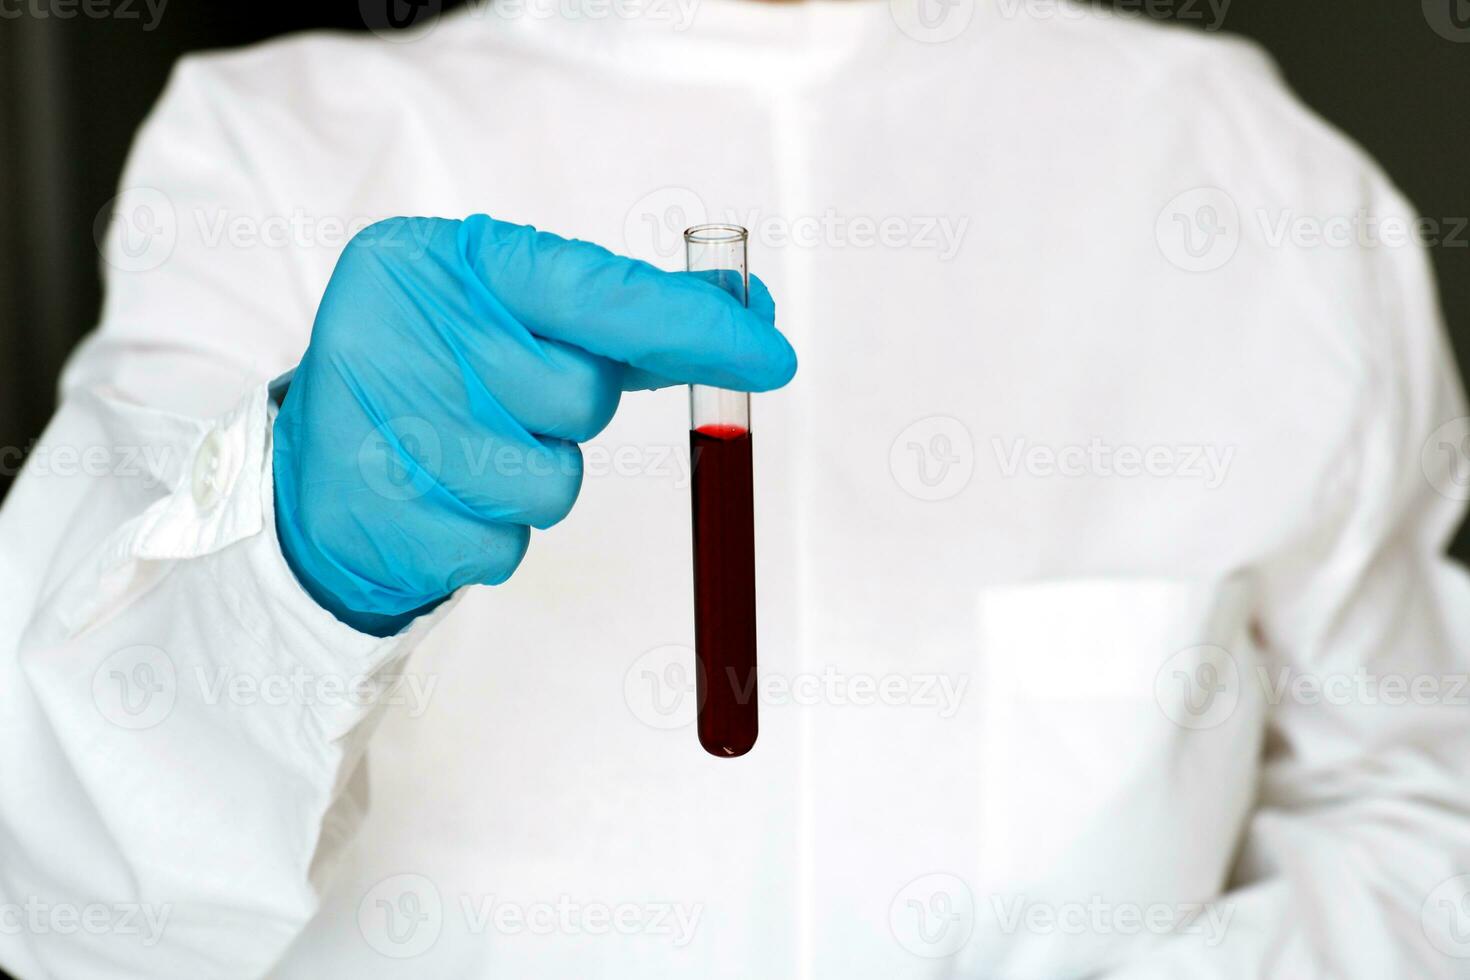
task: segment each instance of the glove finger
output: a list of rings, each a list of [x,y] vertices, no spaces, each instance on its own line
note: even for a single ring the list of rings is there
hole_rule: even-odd
[[[658,374],[629,366],[625,368],[621,381],[621,387],[623,391],[634,391],[655,390],[680,384],[678,382]]]
[[[523,429],[532,433],[578,442],[590,440],[609,423],[619,403],[626,366],[561,342],[534,337],[517,324],[480,331],[482,336],[459,353],[473,377],[464,377],[462,383],[490,394]]]
[[[476,215],[461,225],[460,246],[467,261],[493,296],[511,316],[537,336],[557,340],[681,383],[700,383],[757,392],[783,386],[796,371],[796,355],[769,316],[774,309],[761,298],[749,310],[722,289],[694,275],[665,272],[643,262],[618,256],[599,246]]]
[[[431,474],[434,449],[419,420],[401,420],[382,426],[362,442],[352,470],[287,466],[294,429],[278,420],[276,483],[276,524],[286,556],[310,556],[308,566],[293,562],[293,570],[312,593],[330,596],[333,606],[386,618],[410,612],[471,582],[497,583],[510,577],[526,551],[529,528],[485,520],[453,497]],[[316,515],[314,520],[300,521],[301,514]]]
[[[681,382],[641,368],[626,366],[621,381],[621,387],[625,391],[655,390],[680,384]],[[775,307],[774,300],[765,284],[757,276],[751,275],[749,279],[748,298],[750,312],[768,321],[774,321]]]
[[[448,595],[463,586],[473,584],[498,585],[509,579],[521,562],[529,546],[529,526],[483,521],[454,507],[421,512],[417,521],[400,523],[375,523],[374,532],[354,539],[363,543],[363,553],[337,558],[337,596],[351,608],[371,609],[392,614],[408,612],[423,604],[425,596]],[[340,593],[344,581],[355,587],[344,596]]]

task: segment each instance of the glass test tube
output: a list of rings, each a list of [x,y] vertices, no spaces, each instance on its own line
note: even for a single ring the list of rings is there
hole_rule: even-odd
[[[751,749],[758,735],[752,456],[749,393],[699,385],[690,386],[692,486],[692,529],[694,560],[695,638],[699,741],[706,751],[718,757],[739,757]],[[687,268],[727,291],[743,304],[748,304],[745,228],[729,225],[700,225],[685,231]]]

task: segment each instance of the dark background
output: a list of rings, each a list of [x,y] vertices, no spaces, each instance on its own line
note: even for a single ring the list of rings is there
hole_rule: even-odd
[[[0,446],[26,447],[40,432],[53,409],[55,379],[67,353],[94,322],[100,303],[99,263],[92,223],[111,197],[133,132],[160,91],[172,63],[184,51],[251,43],[288,31],[316,28],[363,30],[368,2],[331,2],[271,7],[214,0],[171,0],[150,31],[147,7],[134,0],[131,19],[122,15],[121,0],[112,0],[114,17],[7,16],[0,20],[0,255]],[[1224,14],[1223,29],[1255,38],[1269,48],[1304,101],[1369,148],[1425,216],[1444,221],[1470,215],[1470,2],[1455,0],[1233,0]],[[1457,243],[1434,248],[1442,298],[1463,369],[1470,359],[1470,240],[1469,231]],[[1197,27],[1210,18],[1205,0],[1116,0],[1120,8],[1166,10]],[[30,10],[35,0],[10,0],[4,11]],[[1470,535],[1462,532],[1456,553],[1470,558]],[[0,496],[11,476],[0,472]],[[432,9],[436,0],[416,0]]]

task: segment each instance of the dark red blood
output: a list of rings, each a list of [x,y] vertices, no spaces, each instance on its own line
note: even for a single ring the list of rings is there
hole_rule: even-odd
[[[699,740],[708,753],[721,757],[737,757],[751,750],[758,733],[756,653],[755,574],[753,516],[752,443],[749,431],[735,425],[710,425],[691,431],[695,622]]]

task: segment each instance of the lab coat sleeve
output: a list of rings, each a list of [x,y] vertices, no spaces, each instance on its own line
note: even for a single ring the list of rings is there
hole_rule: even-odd
[[[1356,256],[1363,283],[1311,284],[1350,297],[1362,287],[1369,309],[1353,309],[1343,330],[1364,330],[1361,363],[1367,367],[1353,445],[1341,450],[1333,478],[1321,490],[1323,525],[1265,572],[1260,624],[1266,661],[1245,683],[1262,684],[1271,713],[1257,806],[1246,828],[1231,889],[1175,935],[1145,942],[1126,963],[1102,973],[1111,980],[1260,978],[1353,980],[1464,977],[1470,970],[1470,749],[1470,580],[1445,554],[1469,494],[1466,411],[1441,321],[1432,275],[1422,247],[1385,238]],[[1414,223],[1414,212],[1381,178],[1373,177],[1368,214]],[[1302,447],[1304,459],[1319,447]]]
[[[314,913],[335,857],[354,831],[365,805],[364,742],[408,651],[445,609],[386,641],[358,634],[318,607],[298,585],[281,556],[273,524],[269,377],[287,366],[308,329],[291,245],[210,235],[229,216],[280,213],[287,207],[250,178],[251,146],[234,143],[210,96],[212,68],[186,61],[136,144],[122,185],[150,193],[115,220],[141,222],[169,237],[166,257],[148,256],[149,240],[107,236],[107,301],[101,325],[67,368],[60,407],[0,512],[0,909],[0,965],[25,978],[257,977],[265,974]]]

